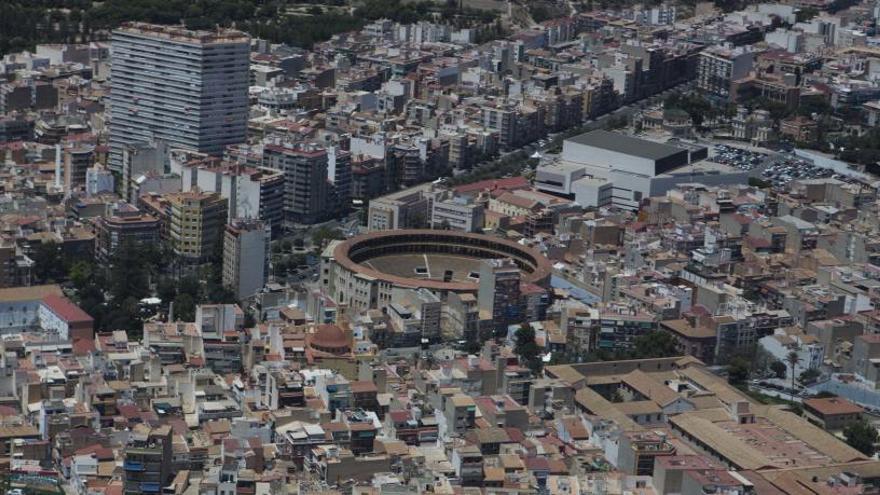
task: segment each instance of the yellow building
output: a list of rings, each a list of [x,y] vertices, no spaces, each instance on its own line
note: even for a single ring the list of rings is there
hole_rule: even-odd
[[[194,190],[187,192],[169,194],[167,198],[170,212],[169,219],[169,240],[176,255],[188,261],[199,263],[205,262],[219,250],[219,244],[223,234],[227,218],[227,200],[218,194]]]

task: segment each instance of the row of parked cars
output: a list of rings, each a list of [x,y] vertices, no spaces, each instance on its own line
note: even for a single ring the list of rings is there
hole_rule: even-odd
[[[816,166],[804,159],[793,157],[787,157],[775,161],[768,165],[762,172],[762,178],[780,186],[793,180],[806,179],[812,179],[834,177],[835,173],[832,170]]]
[[[738,169],[748,171],[756,168],[767,159],[768,155],[764,153],[739,148],[722,144],[716,144],[714,147],[714,153],[709,159],[715,162],[734,167]]]

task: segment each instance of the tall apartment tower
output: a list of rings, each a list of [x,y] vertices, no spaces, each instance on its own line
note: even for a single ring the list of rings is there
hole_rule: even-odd
[[[267,265],[270,230],[261,220],[235,220],[226,226],[223,244],[223,261],[222,280],[224,285],[233,291],[239,301],[253,295],[265,285],[267,277]]]
[[[328,154],[326,149],[315,144],[269,144],[264,147],[264,166],[283,172],[285,177],[284,213],[286,222],[308,224],[316,223],[326,218],[333,213],[328,207],[329,200],[328,169]]]
[[[333,147],[328,150],[328,179],[332,185],[333,210],[340,212],[346,212],[351,208],[352,188],[352,175],[351,152]]]
[[[249,60],[250,39],[247,34],[234,30],[194,31],[177,26],[161,26],[142,23],[127,23],[112,33],[110,116],[110,169],[122,172],[122,150],[126,144],[138,141],[165,142],[171,148],[182,148],[220,155],[225,146],[245,141],[248,110]]]
[[[521,296],[520,286],[521,276],[520,271],[516,264],[510,259],[489,259],[481,261],[478,294],[478,305],[482,318],[487,317],[491,318],[495,332],[496,337],[504,335],[508,326],[522,321]]]

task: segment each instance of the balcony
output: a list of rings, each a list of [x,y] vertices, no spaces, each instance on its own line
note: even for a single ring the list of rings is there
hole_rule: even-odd
[[[141,485],[141,490],[145,493],[160,493],[160,484],[153,482],[142,482]]]
[[[130,461],[124,461],[123,467],[125,471],[144,471],[144,464],[140,462]]]

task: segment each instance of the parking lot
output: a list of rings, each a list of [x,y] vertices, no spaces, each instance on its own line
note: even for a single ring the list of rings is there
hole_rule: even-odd
[[[707,160],[730,166],[745,171],[752,171],[753,175],[771,183],[775,186],[782,187],[794,180],[825,178],[836,178],[848,182],[852,179],[836,173],[830,169],[814,165],[810,160],[799,157],[791,153],[771,154],[724,144],[715,144],[711,155]]]
[[[767,154],[759,152],[735,147],[723,144],[716,144],[714,147],[714,153],[709,157],[709,161],[734,167],[741,170],[749,171],[759,167],[768,158]]]
[[[831,170],[816,166],[806,160],[789,155],[785,155],[778,158],[769,163],[761,172],[761,177],[777,186],[785,185],[793,180],[823,178],[832,177],[841,178]]]

